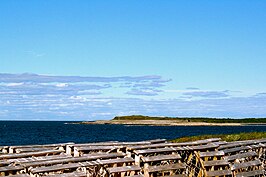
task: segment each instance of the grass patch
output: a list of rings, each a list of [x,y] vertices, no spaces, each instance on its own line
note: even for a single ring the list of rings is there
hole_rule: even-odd
[[[245,133],[231,134],[227,134],[209,135],[201,135],[197,136],[183,137],[176,139],[170,141],[173,142],[182,142],[193,141],[205,139],[212,138],[220,138],[224,141],[230,142],[231,141],[237,141],[246,140],[259,139],[266,138],[266,132],[253,132],[249,133]]]

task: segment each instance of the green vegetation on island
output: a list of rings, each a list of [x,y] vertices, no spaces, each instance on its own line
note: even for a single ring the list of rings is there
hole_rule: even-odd
[[[224,141],[230,142],[231,141],[239,141],[246,140],[259,139],[266,138],[266,132],[250,132],[252,133],[247,133],[229,134],[207,135],[192,136],[188,137],[183,137],[176,139],[170,141],[175,142],[184,142],[200,140],[211,138],[220,138]]]
[[[117,116],[111,120],[178,120],[181,122],[196,122],[215,123],[249,123],[254,124],[258,123],[258,124],[262,123],[266,123],[266,118],[243,118],[239,119],[227,118],[213,118],[195,117],[155,117],[139,115],[133,115],[129,116]]]

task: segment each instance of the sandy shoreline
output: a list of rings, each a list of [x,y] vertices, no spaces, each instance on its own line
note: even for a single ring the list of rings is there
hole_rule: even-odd
[[[180,121],[174,120],[98,120],[96,121],[80,122],[76,124],[111,124],[124,125],[128,125],[135,126],[133,125],[158,126],[244,126],[249,125],[251,124],[235,123],[215,123],[197,122]]]

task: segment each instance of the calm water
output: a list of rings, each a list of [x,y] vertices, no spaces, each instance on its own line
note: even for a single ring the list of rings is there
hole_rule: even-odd
[[[140,141],[144,140],[161,138],[172,139],[184,136],[188,136],[204,134],[214,134],[237,133],[241,132],[266,131],[266,126],[222,126],[224,127],[206,126],[201,127],[195,126],[178,126],[174,127],[160,126],[134,126],[112,125],[84,125],[64,124],[65,122],[24,121],[0,121],[0,145],[12,145],[35,144],[40,144],[63,143],[69,142],[82,143],[90,142],[113,141]]]

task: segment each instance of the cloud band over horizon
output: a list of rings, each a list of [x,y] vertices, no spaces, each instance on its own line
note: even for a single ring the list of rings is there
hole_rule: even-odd
[[[221,91],[213,90],[202,90],[198,88],[187,86],[186,89],[172,88],[169,85],[172,79],[166,79],[161,76],[152,75],[135,77],[131,76],[111,77],[93,77],[71,76],[58,76],[31,74],[27,73],[21,74],[0,73],[0,120],[85,120],[110,119],[118,115],[127,115],[138,114],[159,116],[188,117],[202,116],[207,117],[266,117],[266,93],[257,93],[247,96],[241,96],[237,95],[232,91],[226,89]]]

